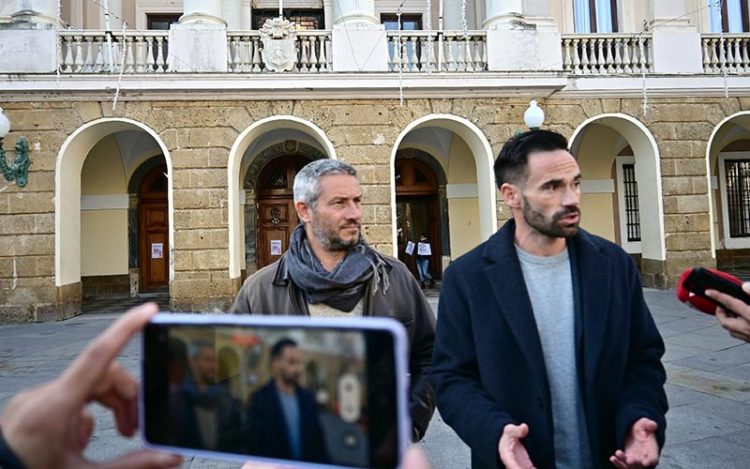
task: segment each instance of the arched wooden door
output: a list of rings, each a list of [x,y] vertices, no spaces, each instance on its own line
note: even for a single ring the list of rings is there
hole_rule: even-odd
[[[257,240],[256,244],[257,262],[257,267],[261,268],[274,262],[287,250],[290,236],[298,221],[293,199],[293,182],[298,171],[311,160],[301,155],[282,156],[269,162],[260,173],[256,188]]]
[[[398,252],[398,258],[407,265],[414,275],[418,278],[416,266],[416,247],[412,256],[406,253],[407,241],[417,243],[421,233],[426,233],[431,244],[432,253],[429,270],[434,278],[440,278],[442,271],[440,233],[440,218],[437,177],[430,167],[422,161],[412,158],[398,159],[395,164],[396,192],[396,213]]]
[[[138,207],[140,291],[152,290],[168,286],[169,280],[168,207],[168,186],[166,174],[167,170],[166,165],[161,165],[154,168],[144,176],[138,191],[139,202]]]

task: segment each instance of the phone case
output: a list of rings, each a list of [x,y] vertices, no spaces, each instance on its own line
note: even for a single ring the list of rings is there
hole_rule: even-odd
[[[410,443],[411,427],[407,398],[409,394],[407,358],[407,338],[403,326],[395,320],[387,318],[312,318],[300,316],[209,315],[199,314],[162,314],[155,315],[150,322],[158,324],[228,326],[308,328],[352,330],[376,330],[389,332],[393,336],[396,379],[398,418],[397,424],[400,437],[398,443],[398,460],[402,459]],[[348,469],[349,466],[274,459],[256,456],[218,452],[210,450],[193,449],[150,443],[146,438],[143,427],[140,435],[144,446],[158,450],[206,458],[237,461],[242,463],[253,462],[288,468],[335,468]],[[145,388],[143,379],[140,385],[139,408],[139,422],[145,422],[145,411],[144,400]],[[141,338],[141,361],[145,360],[145,336]]]
[[[677,285],[676,292],[677,299],[702,312],[714,316],[716,308],[719,304],[705,296],[705,289],[713,289],[725,293],[742,300],[747,303],[750,303],[750,297],[741,289],[742,281],[738,278],[721,270],[698,267],[696,268],[689,268],[682,273]]]

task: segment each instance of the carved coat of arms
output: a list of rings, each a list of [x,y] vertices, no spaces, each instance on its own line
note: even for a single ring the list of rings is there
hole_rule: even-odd
[[[295,24],[284,18],[278,17],[267,20],[259,31],[263,44],[262,57],[266,70],[278,72],[293,70],[297,60],[296,35]]]

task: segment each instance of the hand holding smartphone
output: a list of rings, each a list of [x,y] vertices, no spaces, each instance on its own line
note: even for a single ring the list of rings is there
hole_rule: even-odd
[[[305,317],[159,314],[145,327],[142,344],[142,382],[140,413],[143,437],[147,446],[191,455],[284,464],[304,463],[306,467],[397,467],[409,443],[410,427],[407,400],[406,338],[403,327],[395,321],[375,318],[313,319]]]
[[[750,305],[750,296],[742,288],[742,281],[738,278],[720,270],[698,267],[685,270],[679,280],[676,290],[676,294],[679,300],[707,314],[714,315],[718,305],[731,312],[726,306],[717,302],[706,295],[705,291],[711,289],[727,294]]]

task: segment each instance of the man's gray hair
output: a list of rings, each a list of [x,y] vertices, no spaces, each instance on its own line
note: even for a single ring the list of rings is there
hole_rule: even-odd
[[[342,161],[331,159],[320,159],[311,162],[303,167],[296,175],[293,188],[295,202],[300,201],[314,209],[321,192],[321,186],[320,181],[322,177],[329,175],[337,175],[341,174],[346,175],[356,176],[356,169],[350,165]]]

